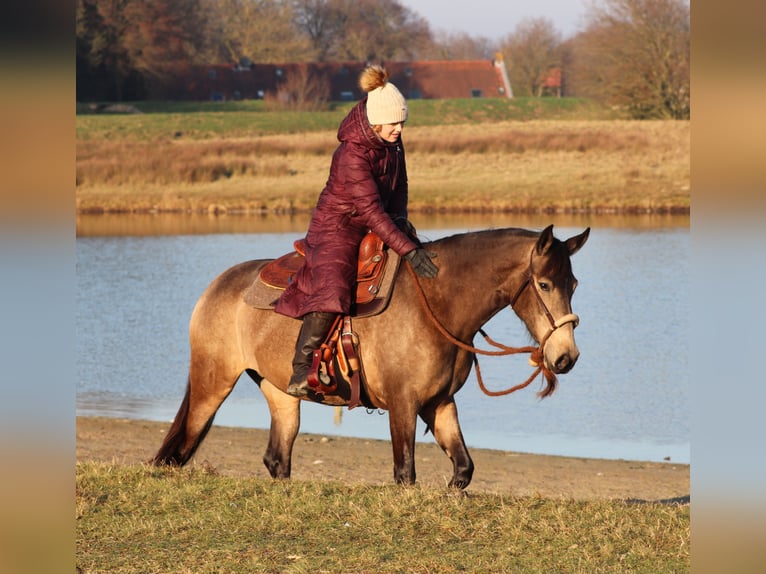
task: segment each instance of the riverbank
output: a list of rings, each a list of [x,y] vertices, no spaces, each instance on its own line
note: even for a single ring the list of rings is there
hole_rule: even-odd
[[[470,449],[476,468],[469,492],[476,492],[584,500],[608,499],[685,502],[690,495],[690,466],[682,464],[589,459],[528,454],[484,449]],[[301,481],[331,481],[352,484],[389,485],[392,481],[392,458],[390,441],[299,434],[293,456],[293,479]],[[98,417],[78,417],[76,425],[76,458],[78,462],[94,461],[122,465],[140,465],[154,456],[170,423]],[[198,451],[192,464],[210,466],[223,476],[269,478],[261,460],[269,434],[266,430],[214,426]],[[418,443],[416,447],[416,465],[419,484],[442,489],[451,478],[451,462],[435,443]]]

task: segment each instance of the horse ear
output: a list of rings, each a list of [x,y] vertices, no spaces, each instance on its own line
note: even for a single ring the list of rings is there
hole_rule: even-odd
[[[570,256],[574,255],[586,242],[589,236],[590,230],[589,226],[585,231],[578,235],[567,239],[565,243]]]
[[[550,248],[553,243],[554,238],[553,233],[553,226],[552,224],[548,226],[541,232],[536,245],[536,252],[538,256],[542,256],[546,254]]]

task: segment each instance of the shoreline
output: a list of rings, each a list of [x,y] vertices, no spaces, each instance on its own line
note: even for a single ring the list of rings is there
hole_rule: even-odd
[[[213,213],[113,213],[91,214],[78,213],[76,217],[76,237],[111,236],[192,235],[226,233],[305,233],[311,216],[307,213],[293,215]],[[690,229],[690,215],[652,213],[643,215],[611,214],[596,215],[583,213],[563,215],[520,213],[426,213],[413,212],[410,218],[417,229],[427,237],[430,229],[500,228],[505,227],[542,228],[553,222],[557,227],[583,228],[588,226],[606,228],[653,229],[670,227]]]
[[[602,499],[688,503],[690,494],[690,465],[681,463],[595,459],[523,453],[489,449],[469,448],[475,467],[473,480],[466,492],[583,500]],[[392,465],[390,441],[300,433],[296,439],[292,464],[294,480],[325,481],[382,485],[392,484]],[[140,465],[150,460],[171,423],[136,419],[78,416],[76,420],[76,462],[92,461],[118,465]],[[263,479],[270,478],[261,460],[268,438],[268,430],[219,426],[214,424],[190,465],[212,466],[222,475]],[[417,442],[415,453],[418,483],[436,488],[445,488],[452,474],[451,463],[435,442]]]
[[[631,206],[615,207],[577,208],[551,206],[541,209],[536,209],[521,207],[505,207],[489,208],[476,206],[450,207],[416,206],[407,209],[410,213],[421,215],[498,215],[545,216],[637,216],[654,215],[689,216],[692,208],[687,205],[670,205],[654,207]],[[232,207],[219,204],[210,207],[193,209],[183,208],[132,207],[124,206],[117,207],[93,206],[75,209],[77,215],[172,215],[183,216],[206,215],[259,216],[293,217],[312,214],[313,208],[296,208],[286,209],[277,207],[244,208],[237,204]]]

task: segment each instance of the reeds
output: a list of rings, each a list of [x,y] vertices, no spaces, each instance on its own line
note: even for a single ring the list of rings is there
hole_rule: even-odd
[[[688,212],[690,203],[689,122],[661,122],[541,120],[406,128],[404,138],[407,151],[411,210],[552,212]],[[311,209],[325,182],[332,154],[337,144],[334,133],[324,131],[294,134],[193,139],[183,136],[158,138],[148,141],[132,139],[81,139],[77,144],[77,207],[80,212],[146,211],[165,212],[293,212]]]

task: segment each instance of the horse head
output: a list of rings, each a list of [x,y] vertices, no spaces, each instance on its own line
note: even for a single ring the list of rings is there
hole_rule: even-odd
[[[588,239],[590,228],[562,242],[553,236],[553,226],[549,225],[541,232],[531,251],[526,276],[510,302],[518,316],[522,319],[541,348],[536,360],[542,360],[544,369],[554,374],[566,373],[573,367],[580,355],[574,337],[574,329],[580,319],[572,312],[571,299],[578,283],[572,271],[570,257],[580,249]]]

